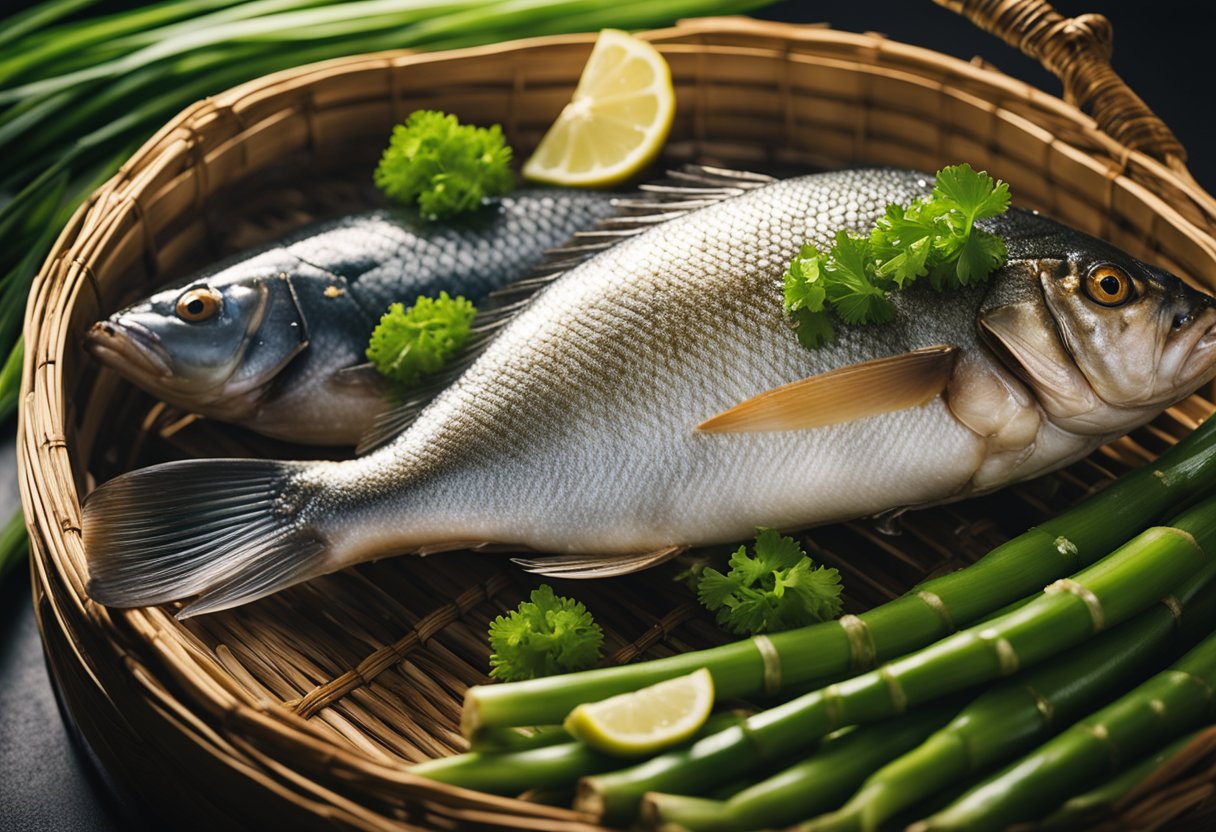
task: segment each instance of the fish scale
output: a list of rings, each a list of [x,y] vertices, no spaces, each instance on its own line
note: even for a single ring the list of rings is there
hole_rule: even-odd
[[[669,543],[697,544],[746,536],[758,525],[788,527],[840,516],[842,501],[867,513],[918,502],[922,480],[934,477],[960,489],[974,469],[981,442],[938,405],[917,413],[901,412],[871,419],[862,432],[852,425],[824,429],[806,443],[782,434],[725,437],[696,434],[691,428],[706,418],[767,389],[838,366],[972,335],[935,327],[849,330],[825,350],[801,349],[782,313],[779,288],[785,267],[807,237],[827,248],[833,227],[863,228],[873,223],[889,202],[905,202],[928,191],[924,175],[894,171],[858,171],[788,181],[726,202],[627,241],[572,271],[521,314],[472,368],[395,444],[343,469],[342,508],[317,501],[313,511],[352,518],[351,536],[386,527],[394,515],[429,518],[414,529],[420,539],[503,539],[546,551],[628,552]],[[901,449],[917,434],[936,437],[961,463],[945,472],[937,462],[909,460],[898,489],[885,472],[901,466]],[[836,481],[846,469],[859,486],[842,493]],[[345,498],[358,493],[360,509],[350,509]],[[332,474],[317,471],[318,485]]]
[[[782,309],[782,274],[804,240],[828,248],[837,229],[867,229],[890,202],[904,203],[930,190],[924,174],[888,169],[834,172],[776,182],[652,227],[567,271],[513,316],[473,363],[392,442],[363,457],[346,462],[194,461],[134,471],[104,485],[86,501],[83,524],[94,598],[113,604],[156,603],[202,592],[183,614],[223,609],[319,574],[389,554],[503,543],[561,555],[554,568],[566,576],[615,574],[657,563],[683,547],[737,541],[763,525],[785,530],[958,499],[1060,466],[1145,421],[1216,374],[1216,311],[1207,297],[1108,245],[1017,209],[983,224],[1006,239],[1010,261],[982,285],[938,294],[922,281],[893,297],[896,317],[883,325],[838,327],[836,340],[816,350],[802,347]],[[782,425],[779,430],[697,428],[715,416],[790,388],[833,391],[817,413],[871,401],[854,417]],[[273,532],[195,532],[176,518],[181,505],[200,500],[204,519],[225,513],[201,484],[210,471],[273,498]],[[1105,263],[1143,295],[1122,309],[1107,308],[1083,295],[1084,276]],[[833,370],[881,367],[882,389],[853,387]],[[1142,373],[1145,359],[1160,369],[1160,378]],[[1112,367],[1147,381],[1129,384]],[[937,376],[907,369],[931,364]],[[888,395],[912,404],[882,405]],[[785,388],[807,378],[811,387]],[[206,564],[225,557],[223,570]],[[132,547],[143,536],[158,542]],[[544,572],[542,557],[528,566]]]

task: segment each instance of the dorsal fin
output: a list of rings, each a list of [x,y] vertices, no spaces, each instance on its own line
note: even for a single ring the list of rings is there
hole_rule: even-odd
[[[613,200],[619,215],[600,220],[593,229],[578,233],[566,244],[548,251],[545,260],[523,278],[491,292],[471,324],[472,336],[448,366],[394,403],[378,416],[357,447],[356,453],[363,454],[390,441],[410,426],[422,410],[472,364],[504,326],[539,293],[577,265],[629,238],[676,218],[775,182],[775,178],[763,174],[690,164],[669,172],[663,181],[639,186],[638,194]]]
[[[805,429],[841,423],[924,404],[942,392],[950,378],[958,349],[949,345],[940,345],[875,359],[842,367],[763,392],[701,423],[696,430],[703,432],[758,432]]]

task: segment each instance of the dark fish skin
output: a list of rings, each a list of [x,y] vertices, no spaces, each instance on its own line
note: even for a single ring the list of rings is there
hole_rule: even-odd
[[[86,344],[98,359],[157,397],[205,416],[238,423],[270,436],[309,444],[354,445],[390,394],[386,382],[366,366],[365,349],[372,329],[392,302],[410,304],[419,296],[462,295],[479,304],[489,292],[523,277],[542,261],[547,251],[617,212],[610,193],[553,189],[529,189],[488,201],[479,213],[447,223],[426,222],[409,210],[383,209],[311,225],[267,247],[242,254],[181,281],[93,327]],[[208,285],[225,295],[224,315],[245,315],[225,329],[186,324],[174,309],[183,290]],[[269,301],[256,312],[237,307],[231,292],[262,283],[269,289]]]

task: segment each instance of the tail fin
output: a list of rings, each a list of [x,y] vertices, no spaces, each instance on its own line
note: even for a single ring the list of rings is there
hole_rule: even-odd
[[[300,464],[261,460],[184,460],[133,471],[103,484],[86,498],[83,510],[83,538],[90,573],[89,594],[100,603],[117,607],[149,606],[198,595],[177,617],[221,610],[256,599],[325,571],[326,544],[300,517],[298,500],[288,509],[282,498]]]

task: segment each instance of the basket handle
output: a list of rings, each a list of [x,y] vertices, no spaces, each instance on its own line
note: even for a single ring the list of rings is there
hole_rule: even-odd
[[[933,0],[939,4],[965,17],[980,28],[997,36],[1039,62],[1062,81],[1066,101],[1091,112],[1100,129],[1119,143],[1154,157],[1173,169],[1185,173],[1186,151],[1173,133],[1110,67],[1113,30],[1108,18],[1098,14],[1086,14],[1073,18],[1065,18],[1045,0]]]

